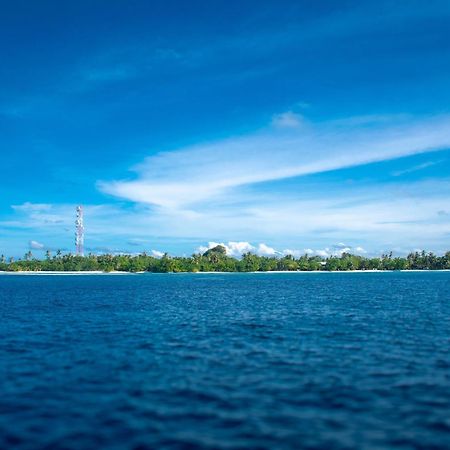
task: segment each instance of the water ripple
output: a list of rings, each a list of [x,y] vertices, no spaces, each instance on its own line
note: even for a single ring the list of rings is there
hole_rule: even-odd
[[[450,433],[450,279],[449,273],[387,273],[379,274],[322,274],[152,275],[113,277],[0,277],[0,379],[2,390],[0,401],[0,448],[35,449],[55,448],[182,449],[349,449],[439,449],[448,448]]]

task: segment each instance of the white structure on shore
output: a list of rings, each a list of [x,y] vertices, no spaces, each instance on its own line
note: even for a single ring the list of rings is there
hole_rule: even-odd
[[[76,255],[79,256],[84,256],[84,223],[83,212],[83,208],[81,205],[76,207],[76,219],[75,223],[76,227],[75,235]]]

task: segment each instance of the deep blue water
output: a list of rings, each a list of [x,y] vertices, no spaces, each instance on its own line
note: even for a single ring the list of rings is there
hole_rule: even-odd
[[[0,448],[71,448],[76,449],[121,448],[274,448],[373,449],[448,448],[450,440],[450,273],[334,274],[158,274],[113,276],[0,276]]]

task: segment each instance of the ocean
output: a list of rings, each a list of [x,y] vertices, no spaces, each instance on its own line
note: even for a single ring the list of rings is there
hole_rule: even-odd
[[[450,448],[450,272],[392,273],[167,274],[52,276],[0,276],[0,449],[244,449],[433,449]]]

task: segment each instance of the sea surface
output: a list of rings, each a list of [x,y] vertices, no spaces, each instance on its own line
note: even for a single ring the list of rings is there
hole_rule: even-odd
[[[0,276],[0,449],[243,449],[444,449],[450,446],[450,273],[417,273],[153,274],[113,276]]]

